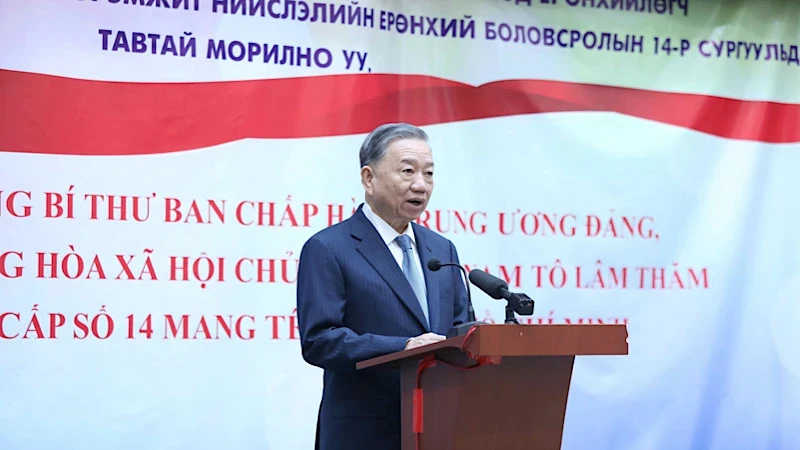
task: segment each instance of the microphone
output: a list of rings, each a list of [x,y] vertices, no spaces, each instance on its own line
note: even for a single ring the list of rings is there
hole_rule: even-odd
[[[434,272],[439,270],[443,267],[450,266],[458,267],[464,275],[464,280],[468,298],[467,322],[454,327],[449,330],[446,337],[449,338],[465,334],[473,325],[482,324],[482,321],[476,321],[473,307],[471,299],[471,292],[466,271],[460,264],[451,262],[443,263],[434,258],[428,261],[427,265],[428,269]]]
[[[506,299],[509,294],[508,287],[506,282],[483,271],[474,268],[469,275],[469,280],[488,295],[494,299]]]
[[[513,293],[508,290],[508,284],[504,281],[481,270],[475,269],[469,273],[469,280],[486,294],[495,299],[503,299],[507,300],[505,323],[519,323],[514,316],[515,312],[520,315],[533,315],[534,303],[532,299],[523,293]]]

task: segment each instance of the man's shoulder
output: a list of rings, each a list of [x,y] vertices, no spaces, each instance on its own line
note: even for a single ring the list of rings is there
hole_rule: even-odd
[[[421,236],[426,242],[432,245],[439,246],[444,246],[448,247],[452,244],[451,240],[447,238],[435,231],[421,225],[417,223],[413,222],[412,225],[415,235]]]
[[[304,244],[305,246],[317,244],[322,244],[328,247],[335,247],[347,237],[351,235],[352,229],[351,223],[354,219],[354,215],[340,222],[329,226],[323,229],[318,231],[309,237]]]

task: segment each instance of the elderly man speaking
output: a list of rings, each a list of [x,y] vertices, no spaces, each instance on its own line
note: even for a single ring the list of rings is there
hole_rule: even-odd
[[[450,266],[432,273],[426,265],[430,259],[458,263],[456,248],[448,239],[414,222],[426,208],[433,190],[434,162],[427,135],[423,130],[408,124],[387,124],[378,127],[367,136],[360,150],[361,179],[365,193],[365,201],[349,219],[316,233],[304,245],[300,255],[297,285],[297,311],[303,358],[310,364],[324,369],[324,385],[317,423],[316,448],[320,450],[395,450],[400,448],[400,371],[382,369],[355,370],[357,362],[378,356],[440,341],[450,328],[466,321],[468,304],[466,291],[458,268]]]

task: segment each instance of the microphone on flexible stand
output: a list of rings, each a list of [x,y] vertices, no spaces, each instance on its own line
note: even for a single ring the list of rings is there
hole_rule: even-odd
[[[436,259],[430,259],[427,264],[428,269],[435,272],[446,266],[454,266],[459,268],[464,275],[465,286],[467,291],[468,301],[467,322],[463,323],[451,328],[448,332],[446,336],[448,338],[459,336],[467,333],[472,327],[472,326],[486,323],[481,321],[476,321],[473,307],[471,299],[471,292],[466,271],[460,264],[451,262],[443,263]]]
[[[519,324],[513,313],[521,315],[532,315],[534,310],[534,301],[524,293],[513,293],[508,290],[508,284],[502,280],[481,270],[473,269],[469,275],[469,280],[484,292],[494,299],[504,299],[508,301],[505,309],[506,313],[505,323]]]

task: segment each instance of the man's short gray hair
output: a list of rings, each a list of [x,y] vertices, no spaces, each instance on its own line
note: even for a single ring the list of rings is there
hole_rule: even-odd
[[[418,139],[428,142],[428,136],[422,129],[406,123],[391,123],[382,125],[372,131],[365,139],[360,150],[360,167],[372,164],[380,160],[385,154],[389,145],[396,140],[405,139]]]

